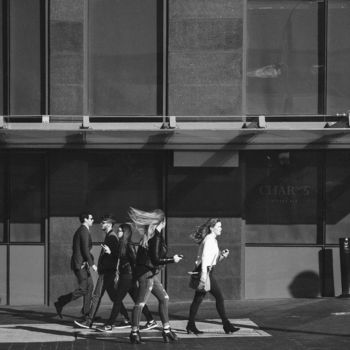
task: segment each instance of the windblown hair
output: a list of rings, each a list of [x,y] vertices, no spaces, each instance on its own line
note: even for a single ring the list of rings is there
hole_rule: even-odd
[[[127,247],[128,244],[130,243],[132,234],[132,229],[131,224],[127,223],[124,223],[119,226],[123,232],[123,235],[120,240],[119,242],[118,255],[119,258],[123,256],[125,256]]]
[[[146,248],[148,247],[148,240],[154,236],[154,232],[156,228],[159,224],[165,220],[165,214],[161,209],[157,209],[153,211],[149,212],[130,207],[128,214],[133,223],[135,224],[136,228],[142,236],[141,245]]]
[[[206,223],[206,224],[209,230],[209,234],[210,232],[210,228],[212,228],[219,222],[220,222],[222,221],[218,218],[213,218],[209,219]]]
[[[221,220],[217,218],[213,218],[209,219],[203,224],[197,227],[196,231],[189,236],[198,244],[200,244],[204,239],[211,231],[210,232],[210,228],[212,228],[219,222],[221,222]]]
[[[196,231],[189,236],[198,244],[200,244],[209,232],[208,225],[207,227],[206,223],[197,227]]]

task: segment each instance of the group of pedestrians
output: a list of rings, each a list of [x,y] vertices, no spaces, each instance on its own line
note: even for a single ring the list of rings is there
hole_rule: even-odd
[[[178,254],[168,257],[168,249],[163,236],[163,231],[166,225],[165,213],[159,209],[149,212],[130,207],[129,213],[130,223],[122,223],[115,232],[114,227],[116,221],[112,215],[105,215],[101,221],[101,228],[105,233],[104,242],[101,246],[101,252],[96,266],[91,252],[92,241],[89,229],[93,225],[94,219],[91,213],[82,213],[79,218],[81,225],[75,233],[73,239],[73,252],[71,262],[71,267],[78,281],[78,288],[70,293],[60,296],[54,304],[58,315],[62,317],[63,307],[71,301],[83,296],[82,320],[76,320],[75,324],[80,327],[91,329],[102,297],[106,291],[113,304],[109,318],[105,325],[96,329],[100,331],[111,331],[119,313],[125,317],[122,326],[131,326],[130,342],[134,344],[142,343],[140,332],[140,322],[142,312],[146,319],[146,324],[141,328],[150,329],[159,326],[146,305],[151,293],[157,298],[159,305],[159,314],[162,324],[162,335],[164,342],[173,342],[179,340],[176,334],[170,327],[168,311],[169,297],[162,284],[159,275],[162,266],[172,263],[179,263],[184,256]],[[232,333],[239,329],[231,324],[226,316],[223,297],[219,286],[214,277],[215,264],[229,255],[228,249],[220,252],[216,238],[220,235],[222,230],[220,219],[210,219],[197,230],[193,236],[194,240],[199,244],[198,256],[195,264],[196,270],[200,277],[190,309],[189,320],[186,328],[187,332],[198,335],[204,333],[195,326],[195,318],[200,304],[208,291],[215,297],[217,310],[222,320],[223,328],[226,333]],[[131,323],[126,309],[122,301],[128,293],[135,303],[132,312]],[[142,238],[140,242],[136,244],[131,240],[134,229],[138,231]],[[98,278],[94,290],[90,269],[98,272]]]

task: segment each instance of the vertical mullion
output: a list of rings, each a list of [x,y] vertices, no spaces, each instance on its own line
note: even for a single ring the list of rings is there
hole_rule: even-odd
[[[162,58],[161,62],[162,66],[162,73],[161,77],[162,85],[162,111],[163,123],[165,123],[169,112],[168,109],[168,37],[169,15],[168,10],[169,6],[168,4],[168,0],[163,0],[163,8],[162,21],[163,25],[162,36]]]
[[[91,108],[89,100],[89,72],[89,39],[90,35],[89,26],[89,5],[90,1],[84,1],[83,18],[83,112],[83,116],[89,116],[92,109]]]
[[[49,115],[49,0],[41,0],[40,5],[40,31],[41,35],[40,42],[40,55],[41,65],[40,63],[41,71],[41,115]]]

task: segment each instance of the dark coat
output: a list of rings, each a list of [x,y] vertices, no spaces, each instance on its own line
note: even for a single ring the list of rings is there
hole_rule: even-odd
[[[174,262],[173,258],[167,257],[167,253],[168,249],[164,239],[161,233],[156,230],[154,235],[148,242],[148,248],[140,246],[137,253],[136,265],[134,273],[136,278],[140,277],[140,276],[149,271],[150,271],[154,274],[158,273],[160,266],[170,263]]]
[[[81,225],[74,234],[73,239],[72,253],[71,262],[71,270],[80,270],[85,263],[90,267],[94,264],[94,260],[93,256],[90,252],[92,248],[92,242],[91,235],[88,229],[85,225]]]
[[[119,240],[117,234],[112,230],[106,234],[104,241],[104,244],[108,246],[111,250],[111,254],[108,254],[104,252],[103,248],[102,247],[101,252],[98,261],[98,272],[99,274],[103,274],[107,272],[114,272],[116,269],[118,259],[117,254],[119,244]]]

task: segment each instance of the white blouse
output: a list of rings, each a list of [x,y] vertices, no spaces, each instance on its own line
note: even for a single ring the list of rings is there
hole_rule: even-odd
[[[202,264],[201,269],[201,280],[203,281],[207,280],[208,268],[209,267],[215,266],[219,258],[220,253],[215,233],[209,233],[204,239],[200,245],[198,250],[198,254],[196,262],[196,265]]]

